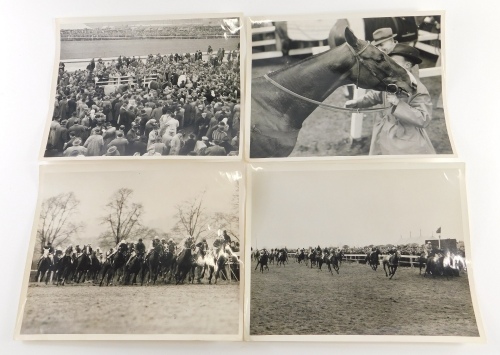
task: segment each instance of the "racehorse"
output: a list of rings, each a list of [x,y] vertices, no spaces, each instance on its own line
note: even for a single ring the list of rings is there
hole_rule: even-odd
[[[268,262],[269,258],[269,255],[265,250],[260,256],[256,265],[255,270],[257,269],[260,264],[260,270],[263,274],[264,266],[269,272]]]
[[[62,285],[64,286],[72,271],[73,267],[73,259],[71,255],[66,254],[62,257],[58,263],[57,272],[57,280],[56,285]]]
[[[424,273],[425,275],[425,270],[427,263],[428,259],[425,252],[422,252],[418,260],[419,269],[419,273],[421,276],[422,270],[423,269],[424,269]]]
[[[390,255],[384,257],[383,262],[383,267],[386,274],[386,277],[389,277],[389,279],[392,279],[396,271],[399,264],[399,260],[401,256],[400,252],[396,250],[395,252]],[[387,265],[387,270],[386,268]]]
[[[91,279],[94,283],[98,282],[98,277],[102,267],[102,263],[101,262],[97,256],[97,252],[96,251],[92,251],[91,258],[91,265],[88,273],[89,279]]]
[[[379,260],[379,255],[381,255],[381,251],[378,248],[374,251],[372,251],[368,253],[367,254],[366,260],[371,268],[372,268],[372,270],[376,271],[380,263]]]
[[[45,284],[47,284],[49,280],[50,275],[50,271],[52,264],[51,259],[47,256],[43,256],[38,262],[37,268],[37,272],[35,278],[35,282],[42,282],[45,276]]]
[[[331,254],[329,261],[328,266],[329,271],[333,274],[333,273],[332,269],[336,271],[337,274],[339,274],[339,260],[340,262],[341,258],[339,258],[340,253],[338,253],[332,252],[332,256]]]
[[[175,273],[176,285],[184,281],[184,280],[190,272],[192,268],[193,261],[192,260],[192,252],[191,248],[184,248],[181,252],[176,258],[175,269]]]
[[[316,265],[316,252],[317,254],[316,250],[313,250],[313,251],[309,253],[309,258],[311,267],[312,269],[313,265]]]
[[[175,270],[175,256],[172,251],[166,250],[165,251],[161,256],[160,259],[160,273],[165,283],[170,282],[173,274],[174,274]],[[167,279],[167,275],[168,277],[168,282]]]
[[[125,285],[131,284],[135,284],[137,280],[137,276],[140,276],[141,280],[141,287],[144,281],[145,267],[144,258],[141,256],[135,255],[127,262],[124,268],[124,272],[123,283]],[[132,274],[133,276],[132,280],[129,279]]]
[[[87,273],[90,269],[91,263],[90,254],[91,256],[91,249],[87,244],[83,249],[81,255],[77,256],[76,259],[76,266],[74,276],[74,280],[78,283],[80,283],[80,281],[85,282],[85,278]]]
[[[121,250],[117,250],[114,255],[108,258],[103,264],[102,268],[103,270],[100,285],[101,287],[107,275],[106,283],[107,287],[113,279],[115,275],[117,270],[121,269],[125,264],[127,260],[125,254]]]
[[[385,91],[390,87],[397,87],[400,92],[407,94],[413,94],[416,90],[416,80],[413,76],[384,53],[366,41],[358,39],[347,26],[345,32],[346,43],[323,53],[307,58],[297,63],[261,77],[252,80],[250,158],[287,157],[293,151],[298,135],[303,123],[309,115],[339,87],[348,84],[355,84],[359,87],[381,91]]]
[[[211,281],[216,265],[213,254],[206,252],[202,251],[200,247],[197,246],[194,252],[193,263],[193,276],[196,275],[197,283],[201,283],[201,280],[204,276],[207,269],[209,270],[209,282],[211,285]],[[194,277],[191,281],[194,282]]]
[[[282,251],[281,250],[278,254],[277,259],[277,266],[280,266],[281,263],[284,267],[287,260],[287,256],[286,252]]]
[[[151,284],[151,280],[155,284],[157,279],[160,267],[160,259],[163,254],[163,245],[157,244],[151,252],[146,256],[145,265],[147,269],[148,279],[147,284]]]
[[[302,250],[298,256],[297,261],[300,265],[301,261],[302,261],[306,262],[305,258],[305,254],[303,250]]]

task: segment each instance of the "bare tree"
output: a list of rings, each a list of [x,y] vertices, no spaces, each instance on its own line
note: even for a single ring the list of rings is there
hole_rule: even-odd
[[[43,201],[39,220],[39,226],[37,230],[37,238],[40,244],[40,250],[43,254],[43,247],[50,242],[55,247],[60,245],[69,239],[73,235],[79,232],[84,226],[80,223],[76,223],[71,220],[77,211],[80,203],[76,198],[73,192],[59,194]]]
[[[205,192],[202,192],[192,200],[184,202],[176,206],[177,211],[176,216],[178,221],[172,230],[177,233],[185,233],[193,237],[197,240],[200,235],[206,231],[209,219],[206,215],[204,205],[203,206]]]
[[[142,227],[140,220],[143,212],[143,208],[142,204],[133,202],[132,199],[133,190],[126,188],[121,188],[114,193],[111,197],[110,202],[106,205],[107,213],[102,219],[101,224],[107,224],[110,228],[108,232],[108,238],[112,239],[116,246],[121,241],[129,238],[135,235],[139,228]]]

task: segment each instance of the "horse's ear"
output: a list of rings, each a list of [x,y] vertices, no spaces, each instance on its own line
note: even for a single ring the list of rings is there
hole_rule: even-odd
[[[346,27],[345,30],[345,38],[347,42],[351,47],[356,48],[357,48],[359,41],[357,37],[354,34],[349,28],[350,27]]]

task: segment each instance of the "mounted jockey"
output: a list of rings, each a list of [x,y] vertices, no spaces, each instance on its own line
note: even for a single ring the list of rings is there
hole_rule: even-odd
[[[73,253],[73,249],[72,245],[69,245],[66,249],[64,253],[65,256],[69,256],[71,257]]]
[[[424,247],[424,251],[427,258],[428,258],[434,254],[433,251],[433,247],[431,242],[429,241]]]
[[[47,258],[49,258],[51,264],[53,264],[54,261],[53,260],[54,249],[52,246],[51,242],[47,242],[47,243],[43,248],[42,255],[39,261],[39,262],[44,259]]]
[[[196,244],[196,245],[200,250],[203,257],[205,256],[209,248],[208,244],[206,240],[206,238],[202,238],[202,240]]]
[[[194,243],[194,238],[191,236],[187,236],[181,243],[181,248],[179,248],[177,255],[178,257],[182,252],[183,250],[187,249],[191,249]]]
[[[160,238],[157,236],[155,236],[151,243],[151,245],[146,256],[146,258],[155,250],[156,246],[160,244]]]
[[[167,249],[169,253],[175,254],[177,247],[173,239],[171,238],[170,237],[167,243]]]

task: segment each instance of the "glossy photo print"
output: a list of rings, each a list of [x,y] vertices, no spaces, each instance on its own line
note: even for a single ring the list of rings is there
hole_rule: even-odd
[[[38,209],[36,214],[20,306],[16,337],[23,340],[53,339],[58,340],[98,339],[175,340],[241,340],[243,332],[242,302],[243,298],[243,235],[240,230],[241,204],[244,188],[241,165],[212,163],[208,166],[176,161],[166,166],[156,162],[139,163],[140,171],[123,162],[113,164],[113,168],[106,167],[107,163],[101,162],[68,167],[68,163],[42,167]]]
[[[212,17],[204,16],[184,18],[180,17],[116,18],[62,19],[57,22],[57,64],[53,86],[53,107],[46,132],[42,154],[43,158],[99,158],[151,156],[160,157],[217,157],[238,156],[240,151],[241,89],[241,20],[237,15],[224,17],[220,14]]]
[[[248,75],[252,78],[247,82],[248,112],[247,137],[248,158],[275,158],[304,159],[332,157],[393,156],[421,157],[453,156],[454,152],[445,108],[444,71],[444,14],[420,14],[412,16],[386,17],[361,17],[333,15],[290,17],[251,17],[248,21],[248,52],[251,57],[247,65]]]
[[[393,166],[380,169],[370,166],[341,164],[313,166],[300,163],[276,165],[262,163],[250,166],[249,182],[252,187],[247,216],[247,269],[247,339],[265,341],[386,341],[455,342],[480,341],[482,334],[474,289],[465,197],[463,164],[416,164],[415,168]]]

